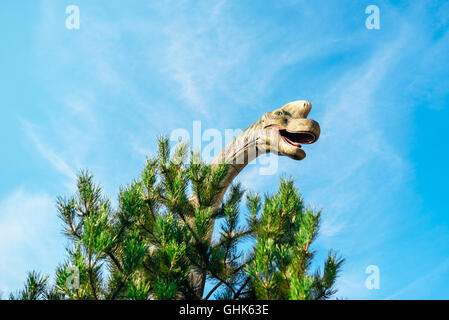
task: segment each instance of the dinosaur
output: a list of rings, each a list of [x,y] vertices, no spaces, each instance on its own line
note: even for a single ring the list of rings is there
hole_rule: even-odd
[[[229,164],[227,175],[223,181],[223,189],[212,209],[216,210],[221,203],[228,187],[236,177],[246,166],[258,156],[269,152],[288,157],[295,160],[302,160],[306,157],[306,153],[302,148],[302,144],[311,144],[317,141],[320,135],[320,125],[315,121],[307,118],[312,106],[310,102],[306,101],[295,101],[287,104],[282,107],[271,112],[266,113],[257,121],[246,129],[225,147],[214,159],[211,164],[213,168],[221,163],[225,163]]]
[[[222,163],[225,163],[229,165],[227,173],[222,183],[222,190],[216,199],[212,208],[214,210],[218,209],[228,188],[239,173],[244,169],[246,165],[252,161],[258,156],[267,153],[274,153],[282,156],[286,156],[294,160],[302,160],[306,157],[306,153],[302,148],[302,144],[311,144],[317,141],[320,135],[320,125],[315,121],[307,118],[312,106],[310,102],[306,101],[293,101],[276,110],[264,114],[261,118],[246,129],[224,148],[214,159],[211,164],[212,170]],[[200,284],[199,296],[201,297],[204,290],[206,274],[193,274],[196,283]],[[208,240],[211,241],[212,229]]]

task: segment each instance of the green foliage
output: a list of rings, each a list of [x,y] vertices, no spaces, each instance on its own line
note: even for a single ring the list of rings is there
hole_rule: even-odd
[[[23,289],[16,294],[10,294],[10,300],[41,300],[47,297],[46,285],[48,277],[42,275],[33,271],[33,272],[28,273],[25,285]]]
[[[135,300],[162,299],[328,299],[335,293],[335,282],[343,261],[330,252],[322,272],[308,273],[315,252],[310,247],[318,232],[320,213],[306,208],[291,180],[281,180],[278,192],[261,200],[259,194],[247,194],[248,216],[245,223],[241,217],[240,209],[244,192],[239,184],[231,185],[223,201],[219,197],[223,190],[222,183],[227,174],[227,165],[208,166],[199,161],[198,155],[191,154],[189,160],[187,145],[180,143],[170,157],[168,138],[160,137],[156,158],[148,159],[139,179],[119,191],[117,208],[112,208],[110,201],[102,195],[102,188],[94,183],[92,175],[85,170],[78,175],[76,196],[68,198],[58,197],[57,207],[68,241],[67,260],[56,268],[54,285],[49,284],[48,278],[34,272],[29,274],[24,288],[15,295],[11,295],[10,299],[130,299]],[[243,251],[241,244],[253,241],[254,247]],[[204,293],[204,283],[207,278],[211,287]],[[213,237],[215,221],[217,226]]]
[[[266,196],[262,205],[259,196],[249,195],[248,199],[249,211],[253,214],[251,223],[255,231],[257,239],[254,250],[254,259],[247,265],[246,270],[253,280],[253,285],[256,299],[293,299],[297,300],[326,299],[335,293],[334,287],[336,278],[344,260],[330,253],[324,267],[323,276],[317,270],[313,276],[308,273],[315,252],[310,247],[318,232],[320,216],[321,212],[316,212],[304,207],[303,201],[294,185],[292,180],[287,181],[282,179],[277,193],[273,197]]]

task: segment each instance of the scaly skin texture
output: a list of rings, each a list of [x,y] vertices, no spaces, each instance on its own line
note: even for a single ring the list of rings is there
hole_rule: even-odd
[[[282,107],[271,112],[266,113],[257,121],[241,133],[218,154],[212,162],[212,169],[221,163],[226,163],[230,165],[225,179],[223,180],[222,191],[217,198],[213,207],[214,210],[218,209],[229,186],[235,178],[245,167],[249,163],[258,156],[269,152],[288,157],[295,160],[303,160],[307,155],[300,145],[314,143],[319,139],[320,133],[320,125],[315,121],[307,118],[312,106],[308,101],[295,101],[287,104]],[[199,297],[203,296],[206,274],[199,275],[194,273],[193,277],[195,282],[200,283],[200,288]],[[210,242],[213,229],[209,237]]]

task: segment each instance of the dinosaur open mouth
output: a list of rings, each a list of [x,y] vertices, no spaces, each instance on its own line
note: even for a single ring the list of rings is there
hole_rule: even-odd
[[[286,142],[296,147],[301,148],[301,144],[310,144],[316,141],[315,135],[309,132],[293,132],[283,129],[285,130],[279,130],[279,133]]]

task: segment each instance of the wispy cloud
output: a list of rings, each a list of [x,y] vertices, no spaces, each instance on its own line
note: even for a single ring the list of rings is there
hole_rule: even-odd
[[[53,151],[49,146],[45,145],[36,133],[33,125],[29,122],[25,120],[21,120],[21,123],[27,135],[32,142],[34,146],[41,156],[48,161],[53,167],[53,168],[66,177],[71,181],[75,181],[76,175],[75,170],[60,156]]]
[[[321,42],[305,41],[303,34],[300,38],[295,34],[285,34],[285,38],[278,35],[284,35],[285,29],[273,19],[258,20],[251,23],[233,14],[241,10],[243,16],[250,9],[243,5],[222,1],[214,6],[198,4],[198,8],[187,16],[183,10],[175,11],[161,5],[157,12],[163,17],[164,25],[163,31],[167,41],[160,44],[167,49],[161,68],[166,77],[173,79],[178,90],[171,91],[175,94],[179,93],[179,100],[183,101],[196,113],[203,118],[222,118],[231,119],[230,114],[246,108],[255,109],[259,108],[275,90],[279,84],[279,72],[289,66],[303,61],[324,50],[334,51],[331,46],[335,43],[335,39],[328,38]]]
[[[422,286],[428,286],[429,282],[433,281],[444,273],[446,273],[449,268],[449,259],[446,259],[436,267],[429,272],[418,279],[415,280],[386,298],[384,299],[387,300],[400,299],[404,294],[408,293],[412,290],[418,288]]]
[[[318,191],[320,199],[332,199],[326,211],[330,214],[325,216],[322,233],[324,237],[336,235],[336,231],[342,231],[349,226],[354,227],[353,222],[359,220],[348,209],[358,203],[362,203],[369,194],[360,189],[353,189],[356,184],[370,189],[381,183],[386,187],[385,183],[398,187],[407,170],[406,162],[390,143],[388,139],[388,126],[383,127],[382,122],[373,111],[380,106],[376,93],[382,80],[392,71],[392,66],[399,57],[404,41],[395,39],[378,50],[367,63],[348,70],[335,85],[325,94],[322,103],[326,108],[320,122],[323,134],[314,152],[323,156],[314,159],[314,165],[309,169],[314,173],[319,168],[326,168],[325,174],[327,183]],[[384,171],[393,173],[387,181],[383,180],[376,183],[375,180],[378,175],[377,169],[380,165]],[[383,121],[388,122],[388,118]]]

